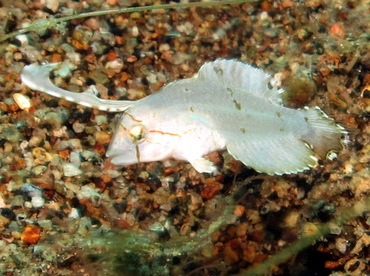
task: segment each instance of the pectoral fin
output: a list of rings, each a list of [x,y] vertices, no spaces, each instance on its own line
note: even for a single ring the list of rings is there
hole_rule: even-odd
[[[250,139],[234,141],[228,144],[227,149],[234,158],[241,161],[246,165],[251,167],[260,172],[263,172],[271,175],[276,174],[287,174],[299,172],[310,168],[317,164],[317,159],[311,148],[303,141],[292,136],[288,136],[286,137],[280,137],[276,139],[269,137],[266,139]]]
[[[196,171],[200,172],[201,173],[215,173],[217,170],[216,166],[210,161],[204,158],[200,157],[189,161]]]

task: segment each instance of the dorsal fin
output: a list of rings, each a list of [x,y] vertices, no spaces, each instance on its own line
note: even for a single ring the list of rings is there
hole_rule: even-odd
[[[273,103],[281,105],[282,101],[280,94],[284,91],[276,86],[276,81],[268,74],[257,68],[242,62],[234,60],[226,60],[220,59],[212,62],[205,63],[200,69],[197,78],[200,80],[219,82],[226,87],[238,89],[232,91],[235,93],[239,93],[241,95],[233,95],[239,98],[245,98],[250,93],[258,97],[266,99]]]
[[[99,99],[94,93],[92,88],[90,88],[85,91],[81,93],[77,93],[68,91],[60,88],[54,85],[51,81],[49,77],[50,71],[59,63],[52,63],[54,64],[42,65],[37,65],[33,64],[26,66],[22,69],[21,76],[22,82],[30,88],[34,90],[37,90],[56,97],[62,98],[68,101],[77,103],[81,105],[106,111],[111,112],[120,112],[124,111],[135,103],[131,101],[109,100]]]

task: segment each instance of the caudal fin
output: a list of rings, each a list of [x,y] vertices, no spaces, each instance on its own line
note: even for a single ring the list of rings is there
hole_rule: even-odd
[[[302,138],[310,145],[311,145],[315,153],[322,158],[327,158],[331,159],[333,155],[332,154],[341,150],[344,146],[343,135],[346,135],[347,133],[344,128],[337,124],[332,120],[318,107],[312,108],[306,108],[307,116],[307,122],[312,128],[308,135]]]

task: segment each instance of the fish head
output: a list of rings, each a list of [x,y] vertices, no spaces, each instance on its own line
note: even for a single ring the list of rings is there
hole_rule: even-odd
[[[144,162],[160,161],[169,158],[176,144],[176,139],[179,138],[175,135],[164,135],[165,131],[160,130],[161,124],[161,120],[156,119],[155,113],[140,112],[134,112],[131,109],[123,114],[118,123],[107,151],[106,156],[112,158],[111,163],[118,165],[129,165]]]

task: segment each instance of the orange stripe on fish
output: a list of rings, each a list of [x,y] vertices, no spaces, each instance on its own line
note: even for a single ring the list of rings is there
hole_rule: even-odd
[[[181,137],[181,135],[167,132],[165,132],[157,130],[151,130],[148,132],[154,133],[158,133],[164,135],[169,135]]]

